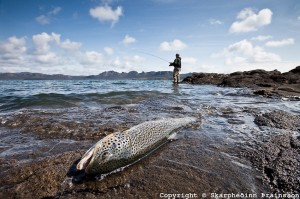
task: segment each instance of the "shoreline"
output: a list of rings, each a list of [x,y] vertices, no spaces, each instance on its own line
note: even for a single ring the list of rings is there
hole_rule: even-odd
[[[294,69],[286,73],[282,73],[276,70],[272,71],[259,70],[255,70],[240,72],[235,72],[230,74],[208,73],[193,73],[193,75],[187,77],[182,80],[182,83],[197,84],[211,84],[219,86],[228,87],[245,87],[249,88],[253,90],[253,94],[260,95],[267,97],[276,97],[274,98],[282,97],[289,100],[300,100],[300,65]]]

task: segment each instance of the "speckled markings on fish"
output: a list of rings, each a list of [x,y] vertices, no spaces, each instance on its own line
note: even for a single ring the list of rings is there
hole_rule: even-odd
[[[165,118],[157,120],[145,122],[133,127],[126,131],[113,133],[103,138],[87,151],[77,165],[77,170],[84,170],[86,174],[92,175],[107,174],[121,167],[123,167],[133,163],[148,154],[159,146],[166,142],[175,132],[177,130],[197,120],[193,117],[185,117],[183,118]]]

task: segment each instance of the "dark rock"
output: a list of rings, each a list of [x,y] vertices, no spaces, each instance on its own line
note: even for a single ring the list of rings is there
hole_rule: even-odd
[[[262,87],[272,87],[273,85],[272,84],[264,83],[260,83],[256,84],[257,86]]]
[[[243,72],[237,71],[239,72],[234,72],[228,75],[231,76],[239,76],[243,75]]]
[[[271,111],[273,112],[265,113],[256,117],[254,121],[258,126],[265,126],[277,128],[282,129],[294,130],[296,131],[300,129],[300,117],[296,115],[291,114],[283,111]]]
[[[300,65],[294,69],[286,73],[282,73],[276,70],[272,71],[267,71],[259,69],[255,70],[240,72],[240,71],[232,73],[228,75],[224,74],[210,73],[195,73],[191,76],[187,77],[182,81],[186,83],[197,84],[213,84],[221,86],[238,87],[246,87],[258,90],[254,92],[254,94],[263,95],[269,97],[278,97],[282,96],[290,98],[294,96],[300,96]],[[269,90],[265,90],[264,88],[270,88]],[[281,89],[285,87],[290,89]]]
[[[300,91],[298,91],[293,88],[289,87],[279,87],[278,90],[290,92],[296,92],[296,93]]]
[[[262,74],[266,75],[269,73],[266,71],[261,69],[258,69],[254,70],[243,72],[247,75],[252,75],[257,74],[262,75]]]
[[[72,152],[66,152],[62,154],[49,158],[45,158],[37,162],[19,165],[15,165],[5,172],[0,173],[0,186],[5,188],[1,190],[0,195],[1,198],[35,198],[54,197],[61,188],[61,185],[65,179],[65,175],[68,170],[68,165],[71,165],[74,158],[80,158],[83,153],[78,151]],[[2,193],[5,197],[1,197]],[[8,172],[11,175],[7,175]]]
[[[288,72],[300,74],[300,66],[298,66],[294,69],[293,69],[290,71]]]
[[[226,121],[230,124],[237,124],[238,125],[245,124],[245,121],[237,119],[231,118]]]
[[[213,84],[217,85],[222,83],[224,79],[227,75],[214,73],[193,73],[192,77],[190,77],[190,76],[183,79],[183,82],[187,83],[196,84]]]
[[[280,95],[276,92],[274,92],[274,91],[271,87],[269,90],[269,88],[267,89],[259,89],[254,91],[253,94],[265,96],[263,97],[271,97],[278,96]]]
[[[299,171],[300,164],[299,155],[299,150],[300,140],[295,138],[289,134],[275,136],[268,141],[257,146],[257,148],[245,156],[263,173],[263,181],[268,184],[274,193],[285,193],[294,192],[300,189],[300,169]]]

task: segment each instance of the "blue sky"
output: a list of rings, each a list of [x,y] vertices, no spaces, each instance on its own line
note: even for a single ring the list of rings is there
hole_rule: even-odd
[[[211,72],[228,73],[236,71],[258,69],[288,71],[300,64],[300,0],[160,0],[53,0],[49,1],[37,0],[0,0],[0,72],[37,72],[51,74],[58,73],[72,75],[95,75],[104,71],[113,70],[120,72],[135,70],[139,72],[172,70],[164,60],[173,61],[176,53],[180,53],[182,60],[182,72]]]

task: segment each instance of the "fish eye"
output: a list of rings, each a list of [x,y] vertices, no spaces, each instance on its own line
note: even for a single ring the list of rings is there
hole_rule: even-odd
[[[104,151],[101,156],[101,160],[105,160],[110,157],[110,153],[108,151]]]

